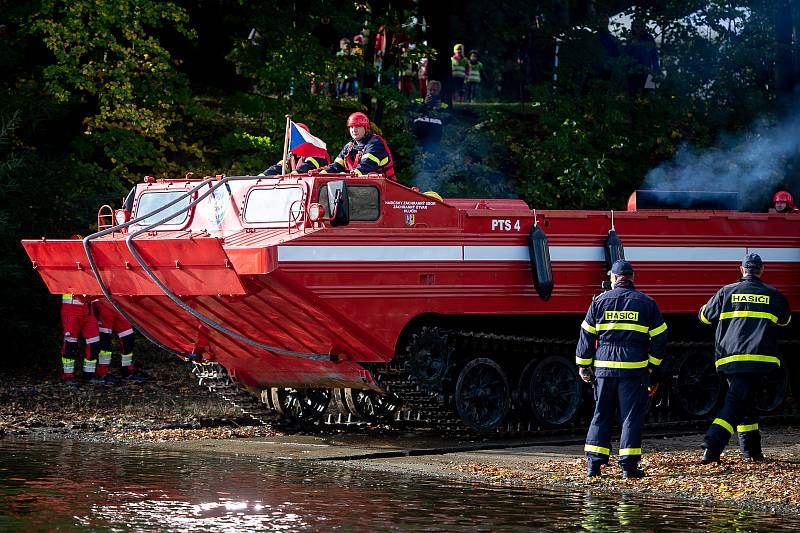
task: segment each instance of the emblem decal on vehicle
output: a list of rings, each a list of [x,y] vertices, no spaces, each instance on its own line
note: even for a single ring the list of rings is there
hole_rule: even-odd
[[[415,214],[411,213],[407,213],[406,215],[405,213],[405,224],[408,226],[414,226],[415,224]]]
[[[208,215],[209,222],[219,226],[227,214],[230,204],[230,196],[226,188],[221,187],[213,191],[209,199],[210,204],[213,211]]]

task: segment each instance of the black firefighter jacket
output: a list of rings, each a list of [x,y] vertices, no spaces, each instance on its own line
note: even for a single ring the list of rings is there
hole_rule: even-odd
[[[353,171],[358,175],[364,175],[372,172],[383,173],[386,179],[396,181],[392,156],[384,139],[376,134],[368,134],[360,141],[351,141],[345,145],[332,164],[328,166],[328,172],[336,172]]]
[[[580,366],[594,366],[597,377],[617,377],[633,376],[643,372],[649,367],[654,370],[660,369],[664,357],[667,338],[666,332],[667,326],[655,301],[643,293],[636,290],[632,282],[620,280],[613,289],[595,297],[591,304],[581,327],[580,336],[576,352],[576,364]]]
[[[735,283],[722,287],[700,310],[698,316],[702,322],[709,325],[716,321],[715,356],[717,370],[724,374],[751,373],[766,373],[781,364],[778,355],[778,326],[787,326],[791,319],[791,312],[786,298],[776,289],[762,282],[758,277],[748,276]]]

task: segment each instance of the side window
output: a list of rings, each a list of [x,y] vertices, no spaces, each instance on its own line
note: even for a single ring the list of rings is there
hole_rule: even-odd
[[[348,185],[348,194],[350,209],[350,221],[374,221],[378,219],[380,215],[380,202],[379,191],[377,187],[366,185]],[[328,202],[328,194],[326,186],[322,186],[319,191],[318,202],[327,208]]]
[[[146,218],[138,222],[137,225],[144,226],[152,224],[172,214],[177,214],[175,217],[165,222],[163,225],[179,226],[184,224],[188,217],[188,206],[191,202],[191,197],[184,191],[147,192],[141,195],[138,202],[135,217],[141,216],[158,209],[183,196],[181,201],[159,213]]]

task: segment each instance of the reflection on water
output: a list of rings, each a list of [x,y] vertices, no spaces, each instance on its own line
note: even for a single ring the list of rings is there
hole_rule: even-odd
[[[596,495],[586,493],[464,483],[372,472],[325,463],[262,461],[256,458],[191,454],[143,446],[131,447],[96,443],[0,439],[0,531],[30,531],[34,530],[171,531],[456,531],[659,531],[800,531],[800,521],[708,507],[695,503]]]

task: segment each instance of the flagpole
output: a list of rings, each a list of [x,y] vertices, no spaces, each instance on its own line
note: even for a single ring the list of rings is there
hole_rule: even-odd
[[[285,115],[286,119],[285,138],[284,142],[283,157],[282,161],[283,163],[282,174],[286,174],[288,166],[288,149],[289,145],[290,123],[291,115]]]

